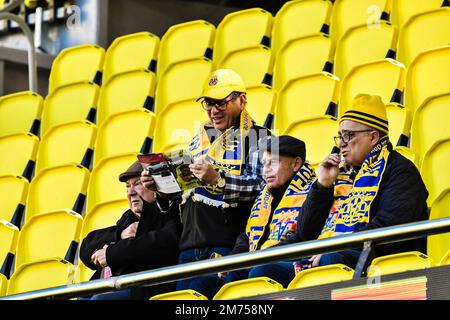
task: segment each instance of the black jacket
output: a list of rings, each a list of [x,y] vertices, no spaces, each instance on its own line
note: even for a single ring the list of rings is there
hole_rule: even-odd
[[[362,231],[419,221],[428,219],[427,202],[428,192],[415,165],[396,151],[390,151],[385,171],[380,184],[378,193],[371,206],[369,222],[356,231]],[[332,205],[334,188],[325,188],[319,185],[316,181],[313,185],[302,208],[302,212],[299,216],[297,231],[293,236],[285,240],[282,244],[286,244],[317,239],[320,234]],[[376,246],[374,257],[408,251],[418,251],[426,253],[426,237],[418,239]]]
[[[82,242],[80,249],[80,258],[86,266],[96,271],[91,279],[99,279],[101,272],[101,268],[91,262],[91,256],[97,250],[108,244],[106,251],[106,260],[114,275],[120,275],[169,266],[177,263],[179,238],[181,231],[181,224],[179,219],[178,210],[169,210],[166,214],[161,212],[156,202],[148,203],[144,201],[143,211],[139,220],[130,209],[126,211],[114,226],[90,232]],[[132,295],[137,298],[146,298],[154,294],[166,291],[174,290],[173,285],[159,285],[145,288],[136,288]],[[139,221],[135,237],[124,239],[120,237],[123,230],[133,223]],[[177,209],[178,203],[173,208]]]

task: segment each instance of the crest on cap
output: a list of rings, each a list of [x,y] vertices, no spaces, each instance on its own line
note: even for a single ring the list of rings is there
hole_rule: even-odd
[[[217,85],[218,81],[218,79],[216,75],[214,75],[209,81],[208,85],[211,87],[212,86],[213,86]]]

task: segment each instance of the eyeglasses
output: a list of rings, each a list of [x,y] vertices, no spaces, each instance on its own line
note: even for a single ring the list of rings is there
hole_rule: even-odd
[[[215,107],[220,111],[225,111],[229,102],[236,99],[236,98],[240,96],[240,93],[234,93],[230,94],[231,98],[227,100],[228,97],[222,100],[204,99],[201,102],[203,109],[207,111],[211,111],[213,107]]]
[[[342,135],[340,134],[334,137],[334,139],[336,146],[339,146],[341,142],[345,144],[347,144],[355,137],[357,133],[367,132],[371,132],[375,130],[358,130],[356,131],[345,131]]]

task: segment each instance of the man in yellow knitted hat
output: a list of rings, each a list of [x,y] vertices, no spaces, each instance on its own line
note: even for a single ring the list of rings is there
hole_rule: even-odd
[[[426,198],[428,193],[420,175],[414,164],[393,149],[388,137],[389,126],[385,106],[380,97],[366,94],[358,94],[339,120],[339,131],[335,139],[336,146],[340,149],[340,153],[332,153],[319,164],[318,178],[312,187],[304,204],[302,213],[299,217],[297,233],[292,237],[286,240],[283,244],[329,237],[360,231],[367,230],[428,219]],[[361,250],[354,249],[314,256],[310,261],[313,267],[341,263],[353,268],[356,266]],[[426,238],[397,243],[381,245],[374,248],[371,258],[384,255],[408,251],[417,251],[426,252]]]

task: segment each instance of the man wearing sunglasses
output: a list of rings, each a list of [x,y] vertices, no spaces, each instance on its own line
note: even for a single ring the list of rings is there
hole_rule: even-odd
[[[261,189],[263,183],[258,141],[270,134],[269,130],[256,125],[245,108],[247,101],[245,85],[240,76],[230,69],[219,69],[212,73],[207,80],[200,98],[201,104],[210,120],[202,126],[189,145],[188,150],[195,162],[189,166],[194,176],[204,183],[204,186],[193,189],[183,195],[181,214],[183,229],[180,241],[180,255],[178,260],[180,264],[226,255],[232,250],[237,236],[243,232],[254,201]],[[154,181],[145,170],[142,178],[143,184],[148,188],[154,188]],[[177,290],[188,289],[192,279],[178,281]]]
[[[393,149],[388,137],[388,122],[385,106],[379,96],[361,94],[356,96],[339,121],[339,133],[335,138],[335,142],[341,153],[332,153],[321,162],[318,169],[318,179],[313,185],[304,204],[302,213],[299,217],[297,233],[282,244],[321,238],[327,238],[349,233],[413,222],[428,219],[426,198],[428,193],[420,175],[414,164]],[[314,256],[311,260],[313,267],[341,263],[353,268],[356,266],[361,250],[344,250],[344,251]],[[379,256],[408,251],[426,252],[426,238],[422,238],[403,242],[376,246],[373,251],[371,258]]]

